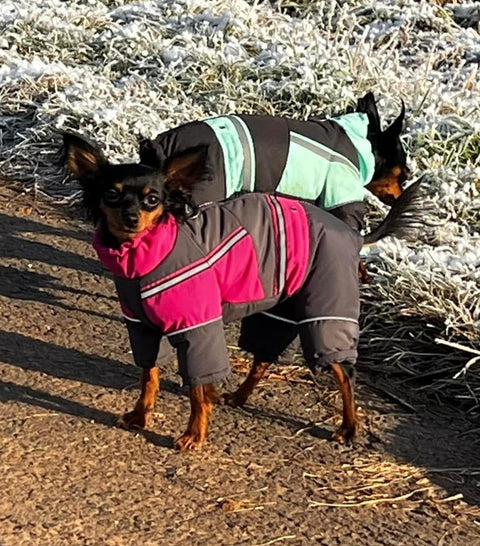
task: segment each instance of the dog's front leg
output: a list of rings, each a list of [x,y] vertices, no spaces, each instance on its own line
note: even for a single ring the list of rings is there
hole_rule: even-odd
[[[359,429],[359,424],[357,420],[354,398],[353,377],[353,367],[348,364],[343,365],[334,362],[331,366],[342,396],[343,408],[343,418],[342,423],[332,437],[341,443],[349,443],[354,440],[358,433]]]
[[[179,437],[175,441],[175,448],[182,450],[200,449],[205,442],[207,435],[209,418],[217,398],[213,384],[205,384],[207,385],[190,386],[190,397],[191,411],[187,430]]]
[[[141,394],[133,410],[124,414],[119,418],[118,423],[122,427],[127,428],[136,427],[141,428],[145,428],[152,415],[156,398],[159,391],[159,367],[154,367],[150,369],[143,369],[141,379]]]

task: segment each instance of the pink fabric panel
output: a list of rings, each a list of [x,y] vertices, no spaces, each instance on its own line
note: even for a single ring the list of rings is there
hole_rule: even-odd
[[[115,276],[132,279],[146,275],[154,269],[172,250],[176,240],[178,231],[178,226],[174,218],[169,214],[165,221],[153,226],[130,241],[123,243],[118,250],[104,247],[101,243],[101,225],[96,231],[94,236],[93,245],[102,263],[111,270]]]
[[[219,260],[214,265],[214,269],[217,275],[221,289],[222,302],[237,304],[258,301],[265,297],[264,290],[258,272],[258,260],[254,245],[251,236],[247,235],[237,243]]]
[[[213,269],[208,269],[156,295],[143,300],[144,311],[150,320],[157,325],[167,334],[204,323],[222,317],[221,295]]]
[[[309,262],[310,252],[310,233],[308,219],[305,209],[298,201],[277,197],[277,199],[284,213],[287,249],[286,285],[285,287],[286,293],[290,295],[296,292],[301,286],[304,281],[306,275]]]

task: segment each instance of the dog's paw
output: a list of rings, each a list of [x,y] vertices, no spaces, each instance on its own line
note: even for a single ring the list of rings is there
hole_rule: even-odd
[[[205,442],[205,438],[201,438],[199,434],[193,434],[187,431],[176,439],[175,438],[174,444],[175,448],[181,451],[193,450],[197,450],[201,448]]]
[[[224,393],[219,397],[218,402],[220,405],[224,405],[232,407],[242,407],[246,401],[243,397],[239,396],[237,392],[231,393]]]
[[[124,414],[117,419],[117,425],[123,428],[127,429],[134,428],[138,428],[142,429],[145,428],[151,416],[151,412],[146,412],[135,410]]]
[[[359,432],[359,425],[357,421],[353,425],[349,426],[342,425],[333,433],[332,438],[342,444],[348,445],[353,443]]]

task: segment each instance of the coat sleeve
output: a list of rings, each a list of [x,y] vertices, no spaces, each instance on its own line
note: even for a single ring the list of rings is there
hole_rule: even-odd
[[[230,367],[222,319],[217,319],[206,324],[169,336],[169,341],[177,351],[179,371],[185,385],[193,386],[216,382],[225,378],[230,373]]]
[[[135,363],[137,366],[148,369],[154,367],[157,359],[160,343],[162,336],[161,332],[150,327],[138,321],[130,319],[126,319],[126,324]]]

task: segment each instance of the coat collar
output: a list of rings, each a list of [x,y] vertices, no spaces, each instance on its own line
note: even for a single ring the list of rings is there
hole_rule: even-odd
[[[149,273],[159,265],[168,255],[172,250],[176,242],[178,231],[178,225],[174,218],[169,214],[166,220],[153,226],[141,233],[130,241],[125,242],[117,249],[108,248],[102,244],[102,226],[98,227],[94,236],[93,245],[101,262],[116,276],[129,279],[141,277]]]

